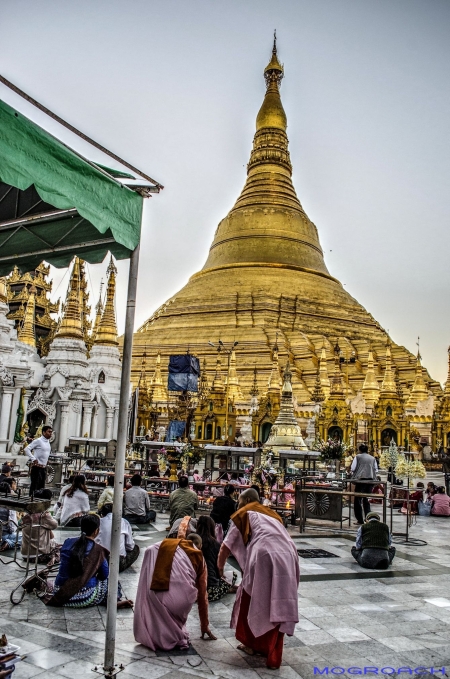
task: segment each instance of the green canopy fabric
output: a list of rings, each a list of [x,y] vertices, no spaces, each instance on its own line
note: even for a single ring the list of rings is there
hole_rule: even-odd
[[[109,240],[113,240],[124,254],[131,252],[139,243],[143,200],[140,194],[123,185],[94,165],[85,160],[75,152],[36,124],[0,100],[0,181],[24,191],[33,185],[43,201],[61,210],[74,209],[101,234],[110,234]],[[0,256],[4,247],[2,229],[0,224]],[[54,263],[63,261],[60,248]],[[53,264],[51,253],[41,258]],[[53,228],[57,228],[58,221],[54,221]],[[84,239],[78,239],[79,244],[83,245]]]

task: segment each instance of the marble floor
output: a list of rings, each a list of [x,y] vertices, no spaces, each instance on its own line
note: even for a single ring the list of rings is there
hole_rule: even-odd
[[[198,616],[195,608],[189,617],[188,626],[191,636],[190,652],[155,653],[135,642],[132,630],[134,613],[130,610],[118,611],[116,647],[116,662],[124,668],[119,675],[126,679],[141,677],[146,679],[196,677],[238,679],[265,679],[273,677],[310,679],[320,673],[353,675],[355,667],[373,677],[376,668],[392,668],[382,674],[397,674],[398,668],[423,668],[421,676],[443,676],[442,668],[450,665],[450,519],[418,517],[410,531],[410,538],[427,541],[427,545],[396,544],[397,554],[390,571],[365,571],[351,558],[350,549],[354,541],[354,534],[336,532],[319,525],[300,535],[297,528],[289,529],[298,549],[320,548],[335,555],[331,558],[300,559],[301,580],[298,592],[300,617],[293,637],[286,638],[282,667],[276,671],[268,670],[260,656],[249,657],[236,649],[237,643],[229,624],[234,596],[228,595],[220,601],[210,604],[210,619],[217,641],[200,641]],[[20,605],[12,606],[9,601],[10,590],[21,580],[18,566],[0,564],[0,633],[6,633],[10,641],[20,646],[25,659],[17,664],[13,679],[53,679],[94,677],[93,668],[102,669],[106,610],[102,607],[82,610],[66,609],[48,609],[33,595],[27,595]],[[141,547],[141,556],[138,562],[119,577],[127,597],[135,598],[143,549],[166,536],[167,515],[158,515],[155,524],[135,532],[135,539]],[[405,516],[394,513],[394,532],[404,532]],[[61,542],[74,532],[57,531],[57,539]]]

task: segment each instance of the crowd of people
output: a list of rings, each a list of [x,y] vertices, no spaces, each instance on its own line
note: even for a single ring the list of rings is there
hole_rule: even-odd
[[[177,488],[170,493],[168,537],[146,549],[140,569],[136,603],[125,597],[119,582],[117,607],[134,607],[134,635],[137,641],[155,651],[189,647],[186,622],[193,605],[197,602],[202,638],[216,640],[209,623],[208,605],[229,594],[236,594],[230,625],[235,631],[239,649],[250,655],[257,653],[264,655],[269,668],[280,668],[285,634],[292,635],[298,620],[298,598],[299,570],[297,550],[278,513],[274,510],[279,490],[276,481],[264,495],[258,485],[243,489],[244,479],[237,473],[225,476],[212,501],[210,515],[202,514],[197,517],[198,495],[191,487],[201,479],[197,469],[187,475],[180,469]],[[0,520],[3,526],[0,551],[20,546],[22,558],[50,565],[59,564],[55,580],[50,582],[42,599],[46,605],[79,608],[106,604],[107,599],[114,499],[116,491],[114,474],[109,474],[94,512],[84,473],[77,473],[61,490],[52,511],[24,515],[19,536],[17,516],[10,510],[0,508]],[[371,508],[368,495],[373,495],[377,487],[384,493],[375,459],[362,444],[351,466],[355,517],[358,528],[352,555],[362,568],[383,569],[390,567],[395,555],[389,528]],[[137,562],[140,550],[133,537],[132,525],[147,524],[156,518],[147,492],[142,486],[142,476],[136,473],[131,477],[123,494],[123,516],[121,520],[119,572],[123,572]],[[442,487],[419,482],[400,511],[438,516],[450,516],[450,498]],[[48,427],[42,437],[28,447],[34,498],[49,501],[53,493],[44,487],[41,470],[46,463]],[[9,465],[3,465],[0,477],[0,491],[15,493],[15,483]],[[53,534],[58,526],[79,529],[80,533],[58,545]],[[288,482],[283,489],[285,504],[295,499],[294,486]],[[240,585],[236,586],[238,571],[241,575]]]

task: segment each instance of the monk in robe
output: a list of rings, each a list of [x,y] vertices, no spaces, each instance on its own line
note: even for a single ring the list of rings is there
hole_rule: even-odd
[[[237,647],[249,654],[259,653],[267,657],[266,665],[272,669],[277,669],[281,666],[284,634],[293,635],[295,626],[298,621],[298,600],[299,568],[297,551],[279,515],[274,511],[260,504],[257,492],[251,488],[241,493],[237,512],[232,515],[230,527],[219,552],[218,561],[219,572],[222,576],[227,557],[231,554],[236,558],[242,571],[242,581],[237,593],[230,626],[236,629],[236,639],[242,643]]]
[[[134,622],[134,634],[136,641],[153,650],[169,650],[189,647],[189,637],[186,627],[186,621],[193,605],[197,601],[200,620],[201,638],[217,639],[210,631],[208,616],[207,567],[201,550],[197,549],[191,540],[176,538],[167,538],[161,542],[148,547],[145,552],[140,574],[135,607]]]

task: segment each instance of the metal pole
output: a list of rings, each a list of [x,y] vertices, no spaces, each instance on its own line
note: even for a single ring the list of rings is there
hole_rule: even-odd
[[[114,493],[109,572],[104,668],[105,672],[111,673],[114,668],[118,581],[120,552],[120,541],[125,468],[125,456],[127,437],[127,429],[129,389],[131,370],[133,335],[140,246],[138,245],[132,253],[130,259],[125,327],[123,347],[121,381],[119,405],[118,428],[115,468],[115,489]]]

